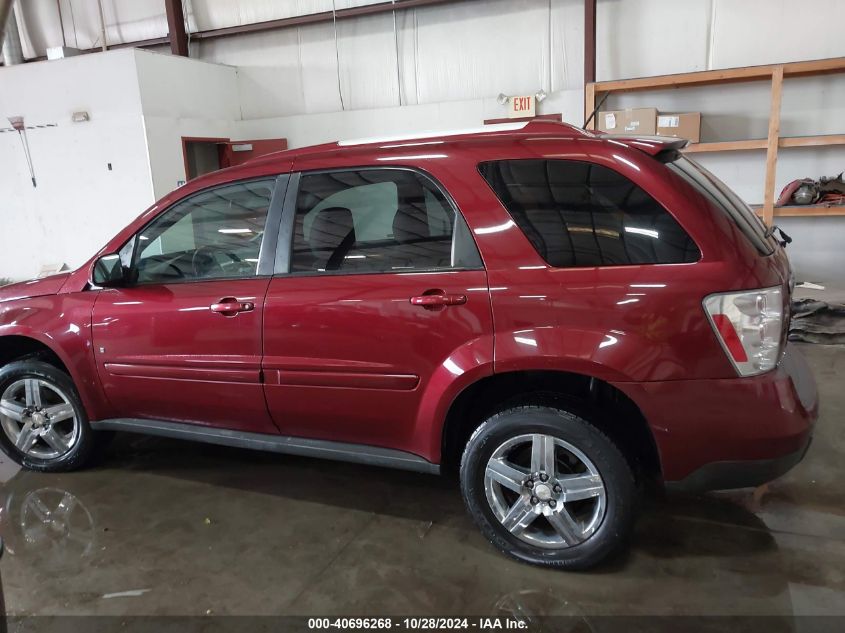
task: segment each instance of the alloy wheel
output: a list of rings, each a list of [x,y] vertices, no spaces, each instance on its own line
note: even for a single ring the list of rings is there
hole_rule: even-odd
[[[0,425],[10,441],[22,454],[42,459],[53,459],[63,456],[74,447],[80,437],[80,424],[73,406],[69,398],[61,389],[47,381],[37,378],[24,378],[11,383],[0,396]]]
[[[502,526],[517,538],[534,546],[549,549],[560,549],[572,547],[588,539],[598,529],[606,513],[607,493],[601,475],[590,459],[575,446],[557,437],[543,434],[525,434],[511,438],[500,445],[490,457],[485,468],[484,485],[487,500],[493,513]]]

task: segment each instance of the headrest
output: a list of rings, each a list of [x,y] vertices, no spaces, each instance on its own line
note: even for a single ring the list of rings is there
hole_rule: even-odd
[[[399,242],[407,242],[420,240],[430,237],[430,230],[426,213],[409,205],[402,205],[397,211],[393,221],[393,238]]]
[[[319,210],[311,225],[308,240],[311,249],[316,252],[326,252],[330,253],[336,250],[345,239],[355,242],[354,231],[354,223],[351,210],[344,207],[329,207]]]

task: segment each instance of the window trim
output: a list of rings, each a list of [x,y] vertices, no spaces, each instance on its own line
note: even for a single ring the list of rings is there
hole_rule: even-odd
[[[387,271],[365,271],[351,272],[342,270],[322,271],[290,271],[292,260],[296,207],[302,176],[333,173],[371,171],[405,171],[413,173],[429,182],[443,197],[456,215],[468,226],[465,216],[449,192],[430,174],[421,168],[399,165],[365,165],[292,172],[282,214],[282,225],[277,246],[274,276],[303,277],[377,275],[402,275],[440,273],[486,270],[481,252],[472,230],[468,231],[481,263],[480,267],[421,268]],[[452,245],[454,249],[455,231],[453,225]]]
[[[284,196],[289,184],[290,173],[281,173],[235,180],[215,184],[198,190],[176,201],[152,218],[132,235],[121,247],[118,252],[130,242],[134,241],[131,258],[130,271],[134,271],[137,265],[141,241],[138,237],[159,219],[179,206],[198,196],[213,190],[230,186],[254,182],[271,182],[272,189],[259,252],[258,262],[255,275],[245,275],[195,279],[191,278],[180,278],[168,281],[130,282],[127,287],[142,287],[192,283],[205,283],[219,281],[245,280],[272,276],[276,243],[278,239]]]
[[[503,158],[488,160],[481,160],[476,165],[476,172],[498,202],[509,218],[519,229],[531,249],[545,265],[554,270],[600,269],[651,266],[684,266],[693,265],[701,262],[704,256],[700,246],[676,216],[642,184],[624,174],[614,167],[597,161],[581,158],[565,158],[541,156],[537,157]],[[482,164],[509,162],[534,161],[536,160],[578,163],[583,163],[605,168],[624,178],[635,185],[650,197],[668,216],[674,220],[695,246],[698,251],[698,257],[695,261],[685,262],[628,263],[624,264],[601,264],[590,266],[556,266],[547,261],[521,227],[497,192],[481,171]]]

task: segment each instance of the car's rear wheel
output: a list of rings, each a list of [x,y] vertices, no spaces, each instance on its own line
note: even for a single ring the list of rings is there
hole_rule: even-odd
[[[520,406],[503,411],[486,420],[469,439],[461,464],[461,487],[468,510],[487,538],[504,553],[521,561],[576,570],[589,568],[601,562],[624,545],[633,528],[637,493],[631,468],[617,446],[595,426],[579,415],[559,408],[539,406]]]
[[[47,363],[35,360],[23,360],[8,364],[0,370],[0,448],[11,458],[26,468],[39,471],[54,472],[71,470],[82,466],[90,457],[94,449],[95,439],[80,399],[71,379],[66,373]]]

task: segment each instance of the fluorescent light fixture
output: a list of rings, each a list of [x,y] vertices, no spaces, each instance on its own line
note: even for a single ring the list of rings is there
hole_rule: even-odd
[[[459,376],[464,373],[464,370],[453,360],[451,358],[447,358],[443,363],[444,368],[454,375]]]
[[[617,160],[629,166],[637,171],[640,171],[640,168],[635,164],[626,158],[623,157],[615,154],[613,154],[613,157]]]
[[[252,230],[247,228],[222,228],[217,231],[224,234],[241,234],[252,233]]]
[[[606,339],[599,344],[599,348],[604,348],[616,344],[618,341],[617,337],[608,334],[605,335]]]
[[[489,234],[504,231],[516,225],[513,220],[509,220],[502,224],[488,227],[484,227],[480,228],[475,231],[476,234]]]
[[[428,145],[434,145],[443,144],[445,141],[428,141],[416,142],[400,143],[381,146],[385,149],[390,148],[397,148],[412,147]]]
[[[635,227],[625,227],[625,232],[643,235],[657,239],[659,235],[658,231],[654,230]]]
[[[406,159],[428,159],[445,158],[448,156],[444,154],[421,154],[417,155],[407,155],[397,156],[379,157],[375,160],[384,161],[394,161]]]

